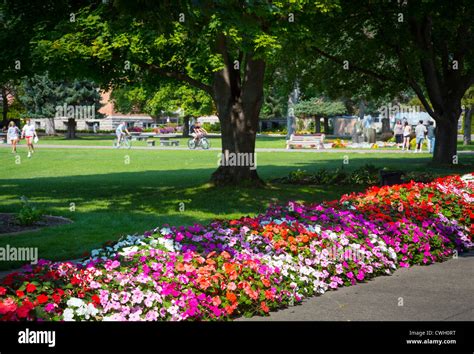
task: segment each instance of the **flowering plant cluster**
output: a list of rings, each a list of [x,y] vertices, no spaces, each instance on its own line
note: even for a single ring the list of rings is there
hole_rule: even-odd
[[[388,187],[371,187],[365,193],[346,195],[337,201],[305,206],[294,202],[270,207],[265,214],[233,220],[218,220],[206,225],[171,227],[167,225],[139,236],[131,236],[92,252],[90,257],[79,263],[42,261],[19,272],[8,275],[0,285],[0,320],[131,321],[182,320],[221,320],[241,316],[263,315],[273,310],[300,302],[303,298],[361,282],[379,275],[390,274],[399,267],[443,261],[457,252],[472,248],[473,223],[474,179],[470,175],[441,178],[429,183],[410,183]]]

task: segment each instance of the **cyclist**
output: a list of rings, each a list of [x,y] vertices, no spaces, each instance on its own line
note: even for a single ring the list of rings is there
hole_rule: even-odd
[[[117,146],[116,144],[117,149],[119,147],[121,142],[125,135],[130,135],[129,130],[128,132],[126,124],[125,122],[121,122],[118,126],[116,130],[117,142]]]
[[[191,126],[191,136],[193,136],[194,140],[194,141],[196,144],[197,145],[199,141],[203,136],[207,135],[207,131],[203,128],[200,125],[199,121],[198,121],[194,124],[196,125]]]

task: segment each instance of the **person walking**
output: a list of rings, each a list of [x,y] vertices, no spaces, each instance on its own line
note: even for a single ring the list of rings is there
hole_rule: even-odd
[[[9,127],[7,133],[7,141],[11,142],[12,148],[12,153],[16,154],[17,152],[16,148],[19,140],[20,135],[20,131],[18,127],[16,125],[14,121],[9,122]]]
[[[427,138],[429,145],[429,153],[433,154],[434,153],[435,139],[435,129],[433,121],[430,120],[427,129]]]
[[[408,122],[406,121],[405,121],[403,129],[403,144],[402,151],[406,150],[410,150],[410,137],[412,130],[412,129]]]
[[[403,126],[401,121],[399,120],[397,120],[395,125],[394,128],[394,134],[396,143],[398,148],[401,148],[403,143]]]
[[[21,139],[26,138],[26,140],[28,148],[28,158],[30,158],[34,152],[34,148],[33,143],[35,138],[38,139],[34,124],[32,123],[31,119],[28,118],[25,125],[24,126],[23,125]]]
[[[415,129],[416,139],[416,146],[415,153],[420,152],[421,154],[422,150],[422,145],[425,138],[425,136],[427,133],[427,129],[423,123],[423,122],[421,119]]]

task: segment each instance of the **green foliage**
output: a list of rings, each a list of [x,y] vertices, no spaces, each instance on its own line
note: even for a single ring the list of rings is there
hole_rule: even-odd
[[[209,115],[215,112],[215,110],[212,99],[206,92],[187,85],[173,82],[170,82],[160,86],[158,90],[154,94],[146,103],[145,108],[146,112],[153,116],[160,116],[162,111],[166,114],[171,114],[181,109],[181,115],[186,116],[197,117],[205,115]]]
[[[179,111],[182,116],[188,116],[197,117],[205,115],[209,115],[215,112],[212,99],[206,92],[195,88],[189,85],[166,80],[155,86],[133,85],[125,85],[117,88],[112,91],[112,98],[115,104],[116,110],[123,113],[140,113],[144,112],[153,116],[172,115]]]
[[[380,169],[374,165],[370,164],[366,164],[350,172],[342,168],[338,168],[333,170],[322,169],[312,173],[300,169],[290,172],[288,176],[281,179],[275,180],[284,183],[302,185],[355,185],[364,186],[377,185],[380,180]],[[423,171],[411,171],[409,172],[403,173],[403,181],[406,182],[412,181],[419,182],[431,182],[435,177],[434,173]],[[383,170],[389,170],[384,168]]]
[[[29,200],[25,197],[23,195],[20,199],[22,204],[21,208],[17,216],[17,220],[20,225],[26,226],[30,226],[34,224],[42,219],[44,213],[29,202]]]
[[[343,102],[339,101],[334,101],[323,98],[313,98],[298,102],[294,107],[296,115],[315,116],[322,117],[330,117],[347,113],[346,107]]]
[[[221,126],[219,122],[213,124],[207,123],[202,124],[202,127],[208,132],[217,133],[221,133]]]
[[[27,115],[31,117],[48,118],[55,117],[57,106],[70,105],[77,106],[94,106],[95,115],[98,119],[102,115],[98,112],[102,105],[98,86],[93,82],[86,80],[75,80],[71,82],[65,81],[55,81],[50,78],[48,73],[41,75],[35,75],[30,78],[25,78],[22,83],[22,89],[19,95],[19,99],[26,109]]]
[[[145,88],[138,86],[124,86],[116,88],[112,91],[111,98],[113,101],[115,110],[122,113],[142,113],[146,104],[149,95]]]

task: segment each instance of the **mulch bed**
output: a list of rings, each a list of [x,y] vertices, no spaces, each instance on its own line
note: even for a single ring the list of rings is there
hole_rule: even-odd
[[[38,230],[42,228],[53,226],[57,226],[72,223],[72,220],[63,217],[55,216],[43,216],[42,220],[39,221],[32,225],[28,226],[20,225],[16,219],[16,214],[8,213],[0,213],[0,236],[7,235],[14,233],[21,233]]]

